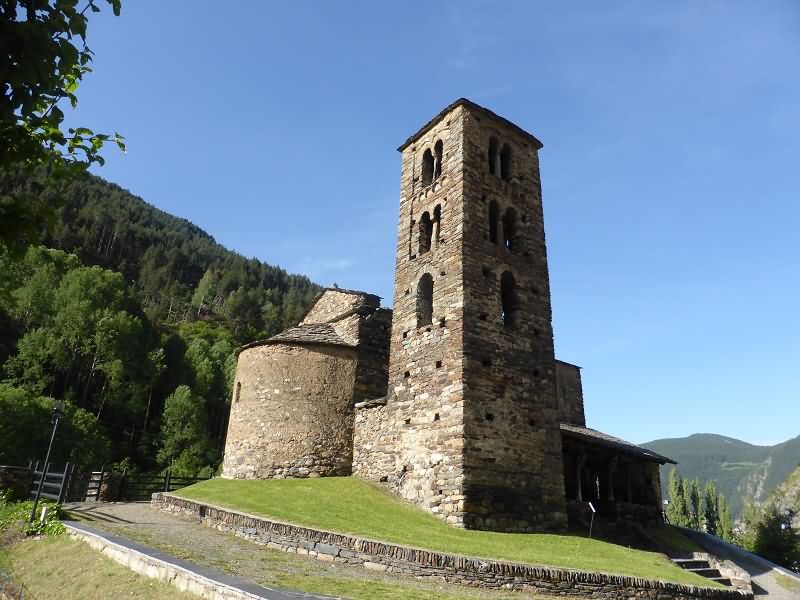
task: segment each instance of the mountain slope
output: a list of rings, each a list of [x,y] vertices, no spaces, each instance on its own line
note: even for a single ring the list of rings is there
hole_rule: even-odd
[[[304,276],[289,274],[281,268],[243,257],[217,243],[212,236],[190,222],[162,211],[117,185],[88,174],[60,187],[42,176],[33,176],[10,168],[0,170],[0,195],[28,194],[61,206],[55,222],[47,228],[44,245],[77,254],[83,264],[99,266],[122,273],[126,281],[133,283],[145,310],[152,319],[172,324],[207,316],[225,318],[240,343],[273,334],[294,323],[321,288]]]
[[[757,446],[733,438],[712,434],[694,434],[688,437],[656,440],[642,445],[679,462],[677,469],[686,478],[715,481],[719,491],[727,497],[735,518],[740,515],[746,499],[762,502],[785,480],[800,463],[800,436],[774,446]],[[671,469],[665,468],[662,472],[662,487],[666,490],[666,482]]]

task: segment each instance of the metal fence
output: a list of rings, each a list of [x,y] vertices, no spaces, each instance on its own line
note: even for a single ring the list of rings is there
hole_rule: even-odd
[[[52,463],[45,466],[37,462],[31,469],[33,477],[30,490],[30,496],[34,498],[41,483],[41,497],[60,503],[64,502],[67,498],[67,494],[69,489],[69,483],[74,470],[74,465],[70,463],[66,463],[63,470],[56,470]],[[41,477],[44,470],[44,478]]]
[[[135,474],[110,472],[102,470],[90,472],[86,488],[85,500],[106,501],[149,501],[154,492],[171,492],[209,478],[195,478],[175,476],[169,470],[164,474]]]

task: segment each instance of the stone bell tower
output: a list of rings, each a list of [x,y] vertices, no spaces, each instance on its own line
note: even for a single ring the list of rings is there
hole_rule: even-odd
[[[509,121],[463,98],[447,107],[398,149],[402,154],[401,189],[387,407],[393,423],[394,472],[386,478],[398,493],[452,523],[470,528],[510,531],[560,529],[566,524],[562,454],[555,390],[555,370],[549,284],[538,159],[541,142]]]

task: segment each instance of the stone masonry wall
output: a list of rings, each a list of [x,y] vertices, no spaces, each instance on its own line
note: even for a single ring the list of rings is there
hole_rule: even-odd
[[[393,475],[395,468],[394,450],[398,447],[398,431],[394,417],[394,411],[392,406],[387,406],[385,398],[372,401],[356,404],[355,412],[353,452],[353,475],[372,481],[388,481],[389,477]]]
[[[463,524],[463,359],[462,342],[463,314],[462,265],[460,237],[463,209],[461,164],[462,140],[461,108],[456,108],[402,153],[400,202],[387,404],[384,421],[390,432],[396,432],[397,445],[381,464],[392,462],[394,467],[387,480],[400,496],[420,505],[453,524]],[[431,323],[419,323],[417,317],[417,301],[423,276],[429,276],[433,283]],[[423,156],[427,150],[435,154],[437,141],[442,143],[440,174],[428,185],[423,178]],[[426,248],[419,224],[427,218],[434,221],[438,213],[439,221],[432,223],[430,247]]]
[[[239,353],[223,465],[223,478],[268,478],[346,475],[351,472],[352,454],[353,394],[357,363],[355,348],[337,346],[279,343],[248,347]]]
[[[155,493],[152,500],[153,507],[172,513],[193,518],[199,517],[205,525],[229,532],[269,548],[311,557],[321,560],[359,566],[367,569],[424,578],[434,578],[448,582],[490,589],[517,590],[573,598],[588,598],[604,600],[634,599],[651,600],[751,600],[754,595],[737,591],[675,584],[633,577],[555,568],[467,557],[419,549],[292,525],[187,500],[169,494]]]
[[[354,388],[354,404],[384,396],[387,392],[389,352],[389,342],[391,333],[392,311],[387,309],[377,309],[372,312],[360,317],[358,325],[357,357],[358,363]]]
[[[582,427],[586,425],[580,368],[571,364],[556,360],[555,364],[556,394],[558,405],[560,422]]]
[[[351,311],[364,307],[378,308],[379,298],[373,295],[345,290],[341,291],[330,287],[323,292],[302,320],[302,324],[327,323],[336,320]]]

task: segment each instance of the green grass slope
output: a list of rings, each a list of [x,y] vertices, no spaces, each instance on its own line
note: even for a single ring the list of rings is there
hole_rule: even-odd
[[[800,462],[800,436],[774,446],[756,446],[733,438],[712,434],[695,434],[687,437],[656,440],[642,445],[679,462],[677,469],[686,478],[714,481],[719,491],[725,495],[735,517],[740,516],[746,499],[751,499],[762,502],[787,478]],[[661,472],[662,480],[662,489],[667,490],[666,482],[671,468],[663,468]]]
[[[682,570],[658,553],[646,552],[572,534],[514,534],[463,530],[449,526],[435,517],[393,497],[376,486],[354,478],[334,478],[271,480],[239,480],[213,479],[179,490],[174,494],[190,499],[306,526],[432,550],[478,557],[626,575],[708,587],[709,581]]]

